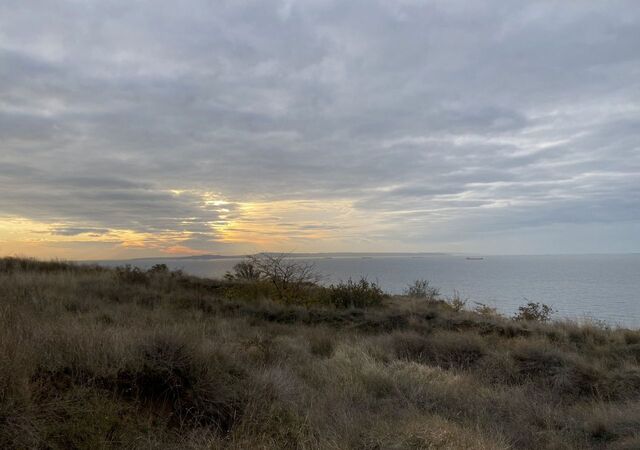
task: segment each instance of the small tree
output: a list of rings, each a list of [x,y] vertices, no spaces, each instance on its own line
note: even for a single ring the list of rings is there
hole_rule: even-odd
[[[251,261],[243,260],[233,266],[233,272],[228,272],[225,274],[225,278],[230,280],[253,281],[258,281],[260,278],[260,272]]]
[[[275,289],[277,295],[281,298],[288,298],[300,294],[303,288],[317,284],[322,279],[316,271],[314,264],[302,261],[297,261],[289,257],[285,253],[276,255],[266,254],[253,255],[248,258],[248,263],[253,266],[259,277],[271,283]]]
[[[555,311],[549,306],[543,303],[529,302],[525,305],[523,305],[518,308],[518,312],[513,317],[513,319],[519,321],[529,321],[548,322]]]
[[[434,301],[440,294],[439,289],[431,286],[429,280],[420,279],[415,281],[407,286],[404,291],[404,295],[409,297],[421,299],[425,299],[428,301]]]

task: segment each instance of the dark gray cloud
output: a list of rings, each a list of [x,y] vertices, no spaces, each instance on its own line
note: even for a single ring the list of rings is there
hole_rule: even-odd
[[[89,234],[93,236],[101,236],[109,233],[109,229],[91,228],[85,228],[78,227],[74,228],[56,228],[52,231],[54,235],[69,236],[75,236],[83,234]]]
[[[245,214],[240,203],[292,200],[348,201],[375,226],[367,235],[372,250],[376,240],[417,249],[479,249],[501,252],[498,232],[519,236],[528,252],[527,235],[544,251],[564,251],[555,244],[543,249],[546,230],[556,236],[566,233],[568,250],[576,247],[571,229],[608,230],[598,248],[640,250],[640,239],[627,239],[640,224],[640,10],[633,0],[603,2],[414,0],[381,1],[361,0],[259,0],[227,1],[191,0],[186,4],[115,0],[109,2],[10,0],[0,4],[0,215],[54,223],[58,235],[106,234],[115,228],[143,233],[190,233],[187,244],[198,251],[216,247],[220,236],[212,224]],[[280,220],[281,227],[292,232],[314,229],[312,224]],[[346,224],[322,225],[317,227],[339,233],[343,225],[345,240],[358,234]],[[229,201],[225,205],[206,201],[214,197]]]

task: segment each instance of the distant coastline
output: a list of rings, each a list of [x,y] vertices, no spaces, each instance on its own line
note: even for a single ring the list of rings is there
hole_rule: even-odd
[[[342,257],[346,258],[355,257],[353,258],[366,257],[420,257],[453,255],[452,253],[440,252],[337,252],[333,253],[285,253],[287,257],[296,258],[338,258]],[[179,256],[173,257],[169,256],[155,257],[149,257],[122,259],[122,261],[177,260],[208,260],[231,259],[239,259],[248,256],[248,254],[229,255],[207,254],[205,255]],[[278,255],[283,253],[277,252],[261,252],[256,254],[269,255]]]

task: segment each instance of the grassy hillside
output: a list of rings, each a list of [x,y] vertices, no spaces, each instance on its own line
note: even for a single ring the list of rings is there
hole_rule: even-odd
[[[68,448],[355,449],[640,449],[640,332],[574,324],[508,320],[491,313],[464,312],[444,301],[380,296],[369,286],[340,286],[324,290],[304,280],[303,289],[283,294],[262,280],[206,280],[169,272],[160,267],[148,272],[125,269],[116,270],[4,258],[0,262],[0,448]],[[366,308],[348,307],[364,296]]]

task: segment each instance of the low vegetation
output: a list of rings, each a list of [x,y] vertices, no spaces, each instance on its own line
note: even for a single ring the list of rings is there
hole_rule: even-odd
[[[439,289],[429,285],[431,283],[427,280],[422,279],[416,280],[405,289],[403,294],[409,297],[424,299],[424,300],[431,301],[437,300],[440,294]]]
[[[514,315],[513,319],[517,321],[531,321],[548,322],[555,311],[548,305],[535,302],[529,302],[525,305],[523,305],[518,308],[518,312]]]
[[[99,449],[103,448],[218,449],[640,449],[640,331],[550,320],[551,311],[538,304],[525,305],[514,319],[503,318],[485,304],[470,312],[458,295],[447,301],[422,289],[424,284],[402,296],[386,296],[376,284],[363,279],[321,288],[313,279],[294,273],[284,285],[277,275],[248,260],[223,280],[199,279],[158,265],[147,271],[125,266],[117,269],[10,258],[0,261],[0,449]],[[275,259],[276,266],[291,263],[285,259]]]

